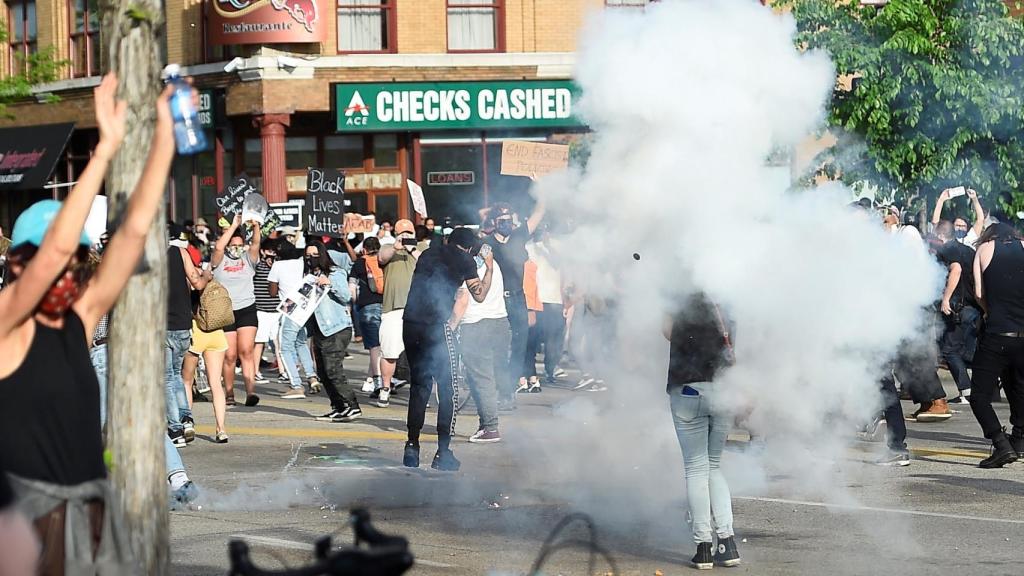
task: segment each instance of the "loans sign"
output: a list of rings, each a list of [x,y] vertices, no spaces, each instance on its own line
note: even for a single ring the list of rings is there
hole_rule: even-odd
[[[538,80],[534,81],[404,83],[335,84],[336,127],[338,132],[403,131],[450,129],[524,128],[537,127],[577,127],[583,125],[573,114],[579,95],[578,87],[570,81]]]

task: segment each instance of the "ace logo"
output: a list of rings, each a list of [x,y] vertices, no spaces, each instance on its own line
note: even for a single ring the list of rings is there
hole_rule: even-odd
[[[366,125],[370,112],[370,108],[365,103],[359,91],[355,91],[348,106],[345,110],[346,122],[347,125]]]

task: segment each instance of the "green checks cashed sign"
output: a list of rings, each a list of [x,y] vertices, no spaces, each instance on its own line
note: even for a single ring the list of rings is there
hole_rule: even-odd
[[[580,92],[578,87],[570,81],[554,80],[528,81],[407,83],[342,83],[334,85],[335,94],[336,126],[338,132],[397,131],[512,128],[579,127],[583,125],[574,115]]]

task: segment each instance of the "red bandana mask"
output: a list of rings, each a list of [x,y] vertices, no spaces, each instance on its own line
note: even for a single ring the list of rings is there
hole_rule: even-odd
[[[50,288],[39,305],[39,311],[44,315],[53,318],[59,318],[64,316],[81,295],[82,287],[80,283],[76,281],[74,273],[70,270],[66,270]]]

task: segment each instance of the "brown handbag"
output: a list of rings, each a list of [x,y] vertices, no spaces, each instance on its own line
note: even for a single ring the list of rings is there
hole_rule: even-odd
[[[196,323],[199,329],[204,332],[213,332],[231,325],[235,321],[231,299],[226,287],[212,279],[206,286],[200,295],[199,304],[195,317]]]

